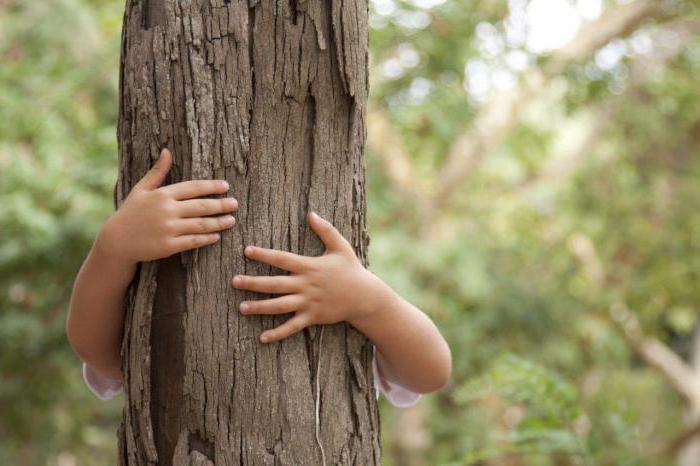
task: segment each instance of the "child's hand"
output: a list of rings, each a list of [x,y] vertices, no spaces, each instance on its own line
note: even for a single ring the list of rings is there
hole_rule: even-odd
[[[214,232],[232,227],[236,221],[232,215],[222,215],[215,217],[203,217],[208,215],[225,213],[235,211],[238,205],[235,198],[215,199],[192,199],[200,196],[223,193],[230,188],[225,180],[198,180],[186,181],[160,187],[165,179],[172,164],[172,156],[168,150],[164,149],[156,163],[133,188],[121,207],[108,218],[99,234],[97,242],[102,251],[111,256],[132,264],[139,262],[160,259],[176,253],[214,243],[219,239],[220,235]]]
[[[372,313],[375,309],[383,282],[363,266],[357,257],[352,246],[332,224],[311,212],[307,217],[310,226],[326,246],[325,254],[315,257],[305,256],[283,251],[252,246],[245,247],[246,257],[292,272],[292,275],[265,276],[250,276],[238,275],[231,280],[234,287],[263,293],[280,293],[284,296],[241,303],[240,312],[244,314],[279,314],[297,311],[295,315],[276,328],[263,332],[260,338],[262,342],[271,342],[283,339],[312,324],[330,324],[346,320],[360,319]]]

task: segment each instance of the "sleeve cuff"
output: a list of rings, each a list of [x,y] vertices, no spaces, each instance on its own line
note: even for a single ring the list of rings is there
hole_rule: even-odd
[[[402,408],[414,406],[419,401],[422,396],[422,394],[412,391],[399,384],[390,381],[380,376],[377,366],[376,351],[376,347],[373,345],[373,352],[372,365],[375,383],[375,387],[376,397],[378,398],[381,391],[394,407],[402,407]]]
[[[82,362],[82,370],[83,378],[89,389],[101,400],[109,400],[113,398],[122,391],[122,381],[117,379],[112,379],[100,374],[84,362]]]

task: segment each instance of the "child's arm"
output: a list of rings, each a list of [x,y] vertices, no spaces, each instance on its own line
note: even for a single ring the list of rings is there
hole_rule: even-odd
[[[116,380],[121,380],[120,350],[123,328],[125,292],[135,272],[138,262],[154,260],[187,250],[214,243],[220,238],[216,232],[232,227],[236,221],[231,215],[205,216],[233,212],[237,207],[236,199],[190,199],[196,197],[227,192],[228,184],[222,180],[192,180],[160,187],[172,164],[171,154],[165,149],[156,164],[134,187],[123,204],[104,224],[78,274],[73,288],[66,328],[69,343],[82,360],[103,376]]]
[[[326,253],[317,257],[310,257],[272,249],[249,246],[244,251],[247,257],[290,271],[292,275],[266,276],[235,276],[232,281],[233,287],[266,293],[283,293],[283,296],[270,299],[242,302],[240,311],[244,314],[278,314],[296,311],[295,315],[276,328],[262,333],[260,339],[264,342],[278,341],[314,324],[327,324],[346,321],[365,334],[377,347],[377,362],[380,372],[388,379],[418,393],[426,393],[438,390],[448,383],[451,372],[451,353],[448,345],[430,318],[420,310],[402,298],[380,279],[361,264],[351,245],[332,224],[311,212],[307,217],[309,224],[326,246]]]

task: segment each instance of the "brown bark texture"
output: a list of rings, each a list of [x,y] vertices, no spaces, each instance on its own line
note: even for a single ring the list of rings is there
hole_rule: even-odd
[[[243,316],[237,311],[241,300],[273,297],[231,288],[230,281],[235,274],[272,275],[288,273],[244,257],[242,248],[250,244],[313,256],[323,253],[323,245],[306,223],[306,211],[314,210],[333,223],[352,245],[367,268],[367,247],[364,148],[366,125],[368,38],[366,1],[318,0],[127,0],[122,35],[118,134],[119,170],[114,199],[116,209],[166,146],[172,151],[175,161],[165,184],[194,179],[226,179],[239,203],[236,225],[223,233],[219,243],[141,265],[128,291],[122,355],[126,400],[118,436],[120,465],[239,465],[380,464],[379,421],[371,364],[372,342],[347,323],[310,327],[278,343],[261,344],[259,333],[282,323],[293,315]]]

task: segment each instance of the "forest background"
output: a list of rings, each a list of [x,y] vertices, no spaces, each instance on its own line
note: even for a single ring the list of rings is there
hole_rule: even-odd
[[[370,268],[432,317],[452,346],[454,373],[449,386],[409,409],[396,409],[382,399],[382,441],[385,465],[689,465],[679,453],[693,451],[700,429],[700,10],[696,2],[682,0],[371,0],[370,101],[367,154]],[[119,49],[123,4],[121,0],[0,0],[0,465],[108,465],[116,453],[116,434],[123,397],[104,403],[89,392],[81,378],[80,367],[65,338],[65,318],[73,280],[101,224],[112,211],[112,190],[117,174],[116,132]]]

